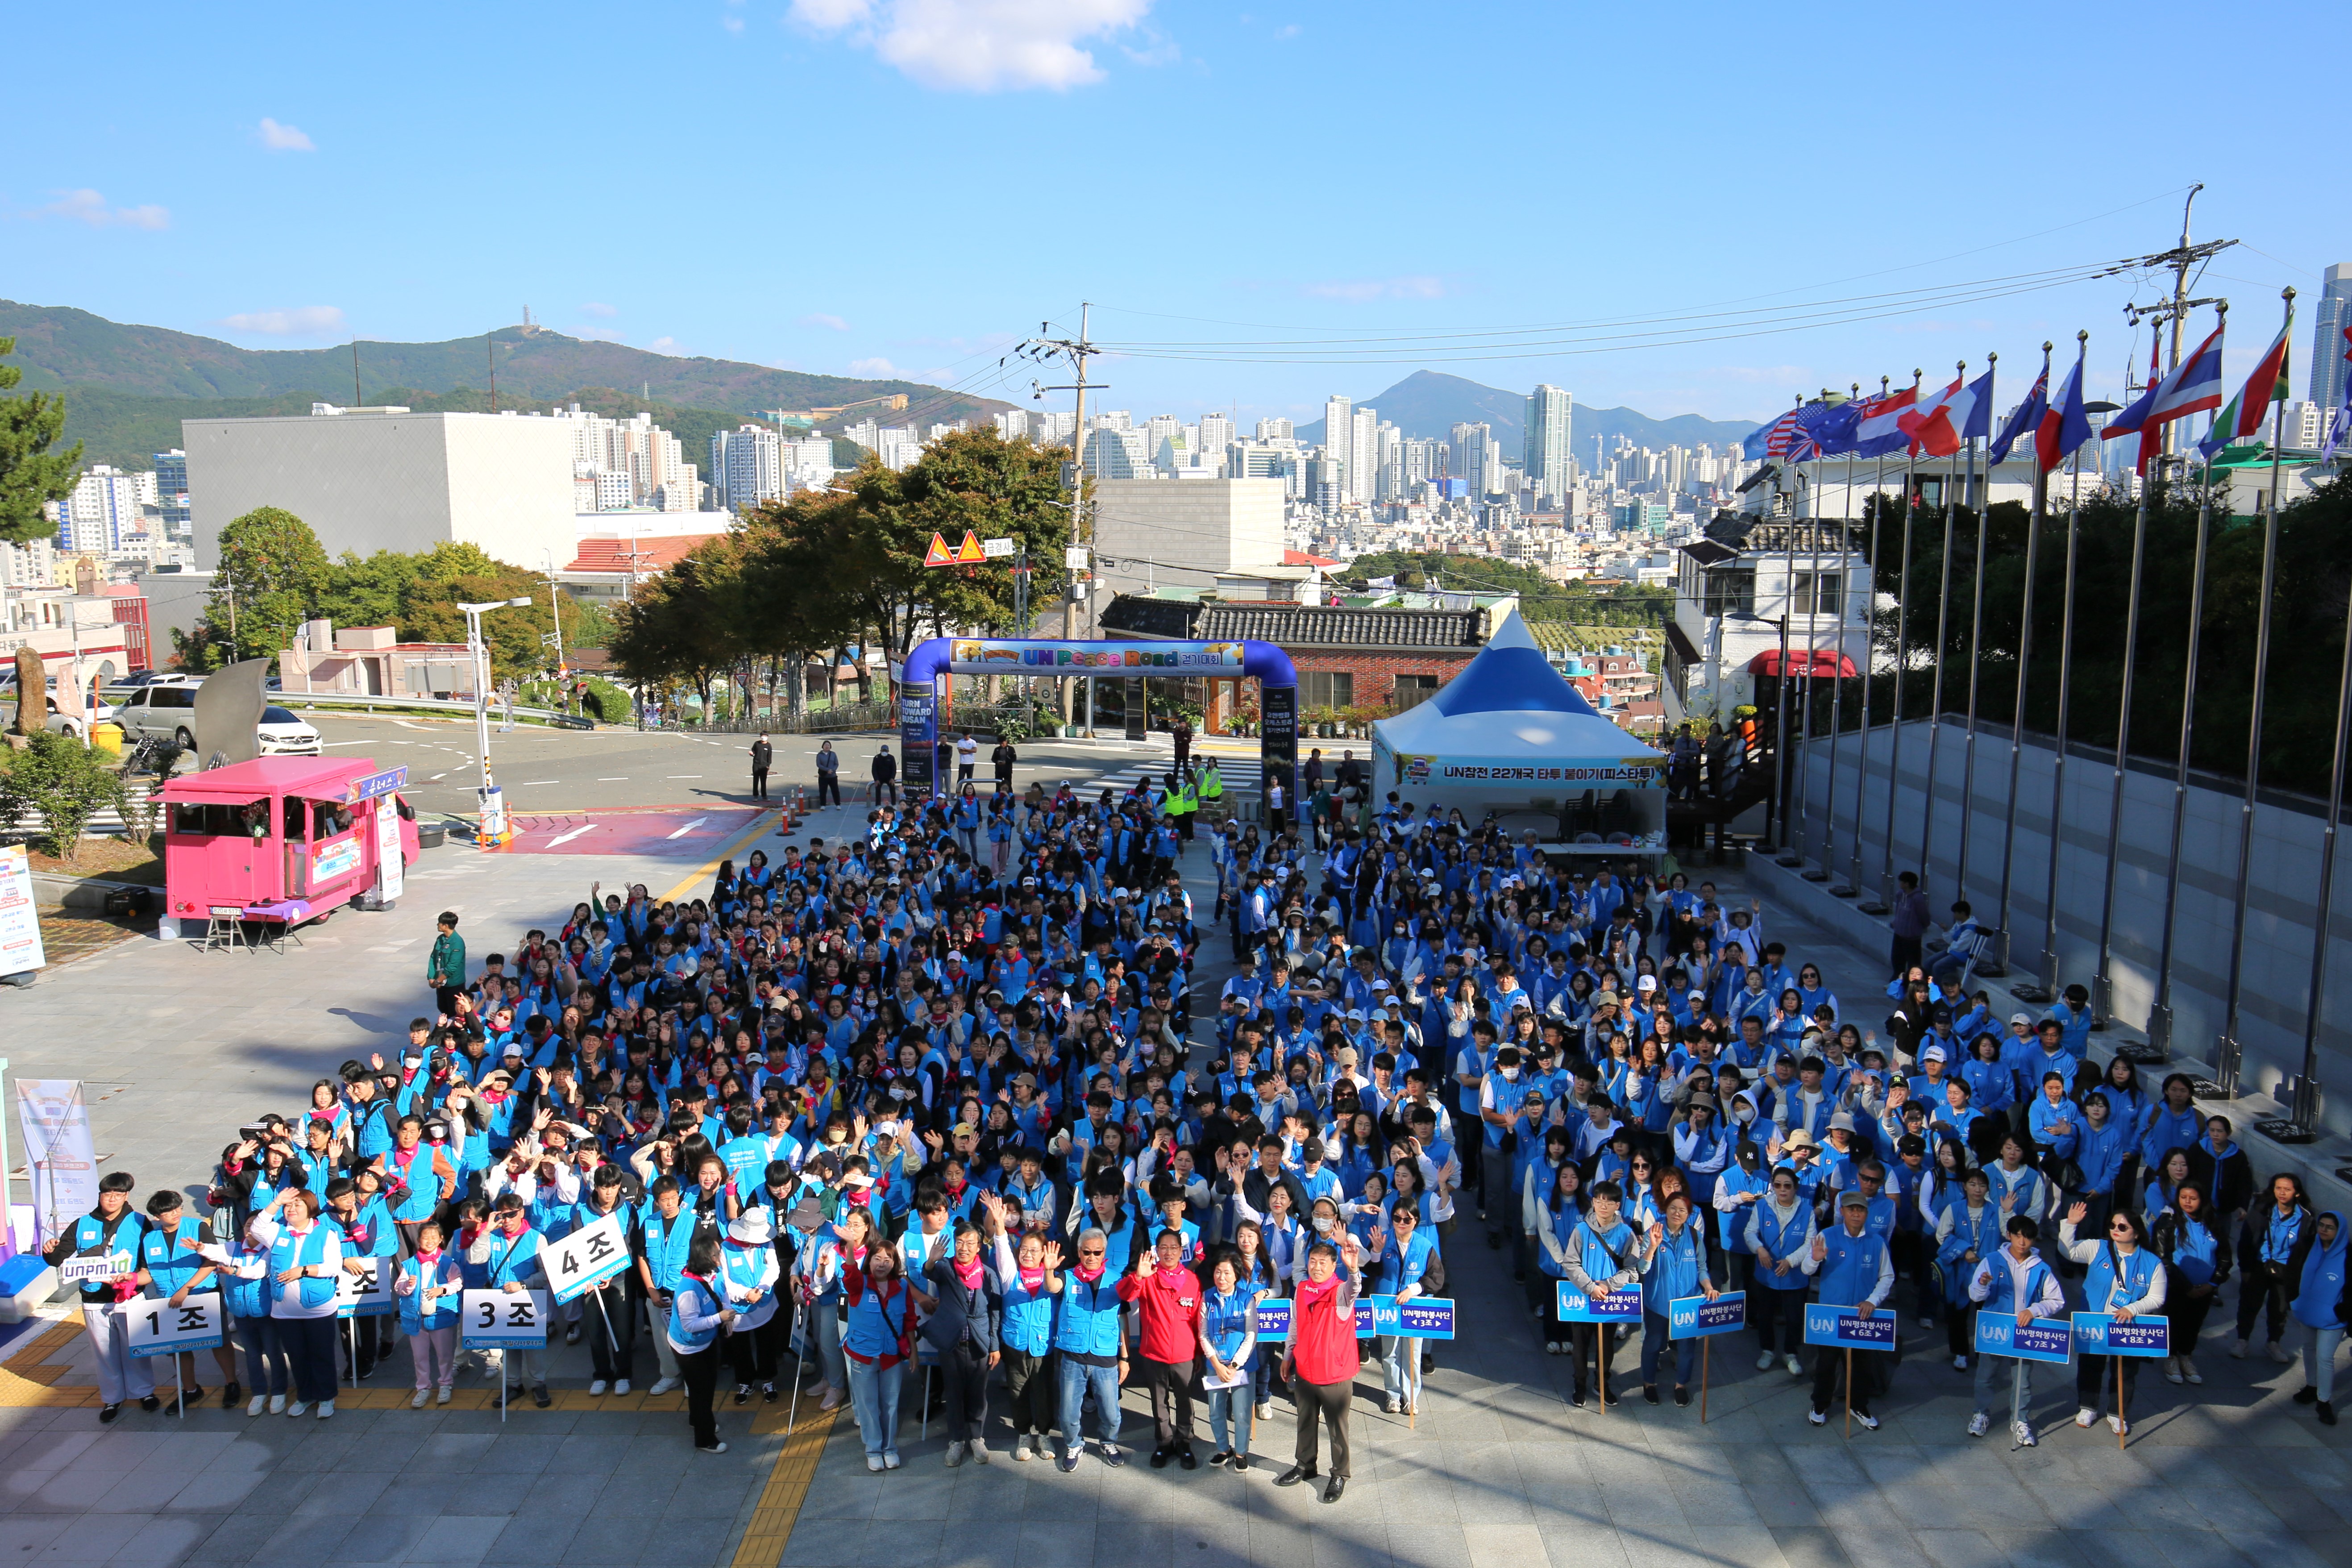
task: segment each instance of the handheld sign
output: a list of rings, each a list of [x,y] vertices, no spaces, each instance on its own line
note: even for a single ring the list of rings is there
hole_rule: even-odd
[[[546,1291],[509,1293],[502,1289],[467,1289],[462,1295],[461,1349],[540,1348],[545,1344],[549,1301]]]
[[[1451,1340],[1454,1337],[1454,1302],[1449,1299],[1418,1297],[1398,1302],[1395,1326],[1386,1331],[1399,1337]]]
[[[1814,1303],[1805,1306],[1804,1341],[1807,1344],[1875,1351],[1893,1349],[1895,1340],[1896,1316],[1889,1308],[1877,1308],[1868,1319],[1857,1314],[1853,1305]]]
[[[2038,1319],[2021,1326],[2011,1313],[1981,1311],[1977,1314],[1972,1345],[1975,1354],[2006,1356],[2020,1360],[2063,1364],[2071,1360],[2072,1331],[2064,1319]]]
[[[2137,1317],[2120,1323],[2105,1313],[2079,1312],[2073,1314],[2072,1324],[2076,1347],[2084,1354],[2158,1357],[2168,1355],[2168,1321],[2161,1317]]]
[[[171,1305],[167,1299],[156,1298],[128,1303],[132,1310],[126,1348],[130,1356],[145,1357],[221,1346],[226,1342],[221,1296],[214,1292],[188,1295],[178,1308]]]
[[[398,1309],[391,1289],[392,1279],[391,1259],[373,1257],[354,1259],[365,1266],[363,1271],[355,1275],[347,1268],[336,1275],[336,1305],[338,1318],[394,1314]]]
[[[1723,1292],[1711,1300],[1703,1295],[1672,1300],[1669,1304],[1669,1339],[1674,1340],[1702,1338],[1737,1331],[1745,1326],[1745,1292]]]
[[[556,1241],[542,1244],[541,1262],[552,1288],[552,1299],[558,1304],[570,1302],[611,1278],[625,1271],[631,1258],[617,1211]]]
[[[1615,1324],[1639,1321],[1642,1311],[1641,1290],[1632,1287],[1591,1298],[1563,1279],[1557,1286],[1557,1314],[1563,1321]]]
[[[1286,1299],[1270,1297],[1258,1302],[1254,1309],[1254,1320],[1257,1337],[1262,1340],[1286,1341],[1290,1337],[1292,1303]]]
[[[56,1267],[59,1283],[68,1285],[106,1282],[136,1270],[136,1260],[130,1252],[68,1257]]]

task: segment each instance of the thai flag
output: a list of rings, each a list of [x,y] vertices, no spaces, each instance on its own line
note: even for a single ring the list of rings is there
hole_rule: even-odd
[[[2054,403],[2045,406],[2035,432],[2036,460],[2040,473],[2047,475],[2090,438],[2091,432],[2083,395],[2085,344],[2078,352],[2078,358]]]
[[[2223,327],[2218,326],[2200,347],[2147,391],[2102,432],[2102,440],[2137,432],[2141,437],[2137,468],[2144,476],[2148,457],[2159,447],[2161,426],[2191,414],[2218,408],[2221,404]]]
[[[2025,399],[2012,411],[1989,449],[1989,462],[1996,465],[2007,459],[2015,443],[2038,426],[2047,405],[2048,360],[2045,353],[2045,364]]]

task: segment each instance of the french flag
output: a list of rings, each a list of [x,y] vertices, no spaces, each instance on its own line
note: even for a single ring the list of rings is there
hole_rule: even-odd
[[[1957,453],[1967,440],[1990,435],[1992,383],[1990,372],[1971,384],[1958,379],[1927,401],[1898,416],[1897,424],[1910,437],[1912,452],[1933,457],[1948,457]]]
[[[2141,437],[2137,470],[2145,476],[2148,458],[2161,446],[2160,428],[2172,420],[2221,407],[2223,386],[2222,369],[2223,327],[2219,325],[2195,352],[2158,382],[2101,433],[2103,440],[2137,432]]]
[[[2035,433],[2035,450],[2038,470],[2045,476],[2061,465],[2065,458],[2087,441],[2092,434],[2083,395],[2084,344],[2057,398],[2045,407]]]

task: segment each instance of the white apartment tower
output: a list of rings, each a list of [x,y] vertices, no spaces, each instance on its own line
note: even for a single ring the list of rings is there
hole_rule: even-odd
[[[1326,399],[1324,449],[1327,474],[1337,484],[1339,496],[1343,500],[1349,497],[1352,478],[1349,461],[1352,437],[1353,400],[1334,395]]]
[[[1571,471],[1570,441],[1572,399],[1562,388],[1541,384],[1528,395],[1524,430],[1523,468],[1528,481],[1544,500],[1564,500],[1569,489]]]

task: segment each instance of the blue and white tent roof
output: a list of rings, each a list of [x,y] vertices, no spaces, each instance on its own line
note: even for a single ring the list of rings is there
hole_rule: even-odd
[[[1599,758],[1613,761],[1656,752],[1601,714],[1549,664],[1522,619],[1514,611],[1470,663],[1427,702],[1374,726],[1388,749],[1400,754],[1455,755],[1566,762]]]

